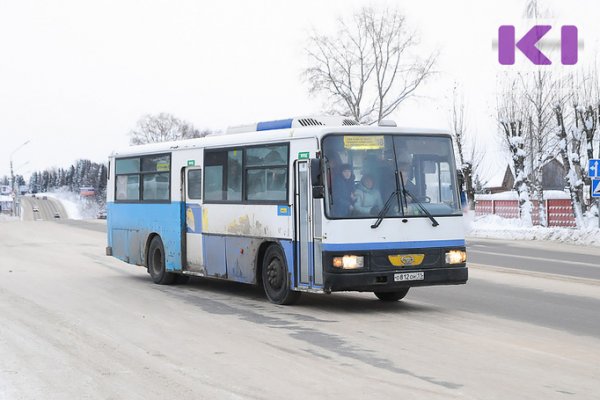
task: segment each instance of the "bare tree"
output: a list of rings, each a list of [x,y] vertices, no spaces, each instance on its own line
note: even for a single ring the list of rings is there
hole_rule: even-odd
[[[525,100],[524,106],[528,108],[527,133],[527,156],[529,163],[529,189],[533,199],[538,201],[538,211],[539,221],[542,226],[547,226],[546,215],[543,200],[543,169],[547,163],[556,158],[558,142],[554,134],[555,124],[555,118],[552,106],[558,95],[556,90],[558,83],[549,71],[539,69],[532,72],[518,75],[521,86],[520,90]]]
[[[133,145],[196,138],[207,136],[213,132],[206,130],[200,131],[187,121],[181,120],[168,113],[161,113],[156,115],[152,115],[148,114],[139,119],[137,123],[136,128],[130,131],[130,144]]]
[[[419,86],[432,74],[437,55],[433,54],[422,60],[413,53],[419,43],[416,34],[408,28],[405,18],[398,10],[387,9],[382,12],[378,12],[371,8],[364,8],[355,14],[350,24],[341,19],[338,20],[339,30],[336,35],[330,36],[315,34],[310,38],[307,50],[311,66],[304,71],[311,93],[325,93],[329,96],[332,110],[346,116],[350,116],[362,123],[379,122],[396,110],[401,103],[414,95]]]
[[[465,190],[470,209],[475,209],[475,197],[476,187],[475,183],[479,180],[477,172],[482,161],[482,157],[476,151],[477,146],[475,138],[471,135],[468,135],[467,125],[465,121],[465,106],[464,97],[458,93],[456,86],[453,91],[452,108],[450,111],[450,119],[451,131],[458,156],[459,167],[463,174],[465,185]]]
[[[517,80],[512,80],[500,95],[498,102],[498,120],[505,145],[511,156],[511,165],[515,175],[514,189],[517,191],[519,203],[519,213],[522,220],[529,224],[532,224],[531,213],[532,206],[530,201],[529,182],[526,160],[527,155],[525,148],[528,125],[530,119],[530,115],[525,97],[520,89],[519,85]]]
[[[558,127],[557,134],[559,141],[559,153],[562,161],[567,171],[566,179],[570,194],[572,206],[575,216],[577,227],[584,227],[583,216],[585,209],[585,205],[583,193],[584,181],[580,158],[581,145],[583,137],[583,132],[579,129],[573,129],[568,115],[565,109],[565,101],[559,101],[553,107]],[[578,108],[575,105],[574,110]]]
[[[581,155],[586,157],[587,160],[595,158],[594,143],[598,130],[598,125],[600,121],[600,89],[598,79],[598,71],[595,69],[587,71],[582,71],[577,78],[573,87],[575,122],[575,127],[581,129],[585,140],[585,152]],[[590,185],[589,177],[586,177],[586,184]]]

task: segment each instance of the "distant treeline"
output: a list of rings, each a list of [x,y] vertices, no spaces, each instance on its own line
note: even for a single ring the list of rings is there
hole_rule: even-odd
[[[93,187],[95,191],[97,200],[103,202],[106,196],[107,174],[107,169],[106,165],[93,162],[89,160],[78,160],[75,164],[66,169],[60,168],[53,168],[35,172],[31,176],[28,185],[31,193],[46,192],[50,192],[57,189],[65,188],[72,192],[79,193],[81,187]]]

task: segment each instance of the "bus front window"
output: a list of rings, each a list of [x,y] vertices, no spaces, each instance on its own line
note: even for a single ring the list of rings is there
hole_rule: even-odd
[[[460,215],[452,145],[450,138],[441,136],[389,135],[331,135],[324,138],[323,145],[326,179],[326,213],[331,218],[377,218],[387,201],[392,201],[385,217],[416,216],[424,216],[423,207],[433,215]]]

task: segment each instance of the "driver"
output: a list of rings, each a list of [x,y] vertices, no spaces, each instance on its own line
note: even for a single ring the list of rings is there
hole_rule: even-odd
[[[398,153],[397,159],[398,165],[398,170],[401,175],[401,178],[404,184],[404,188],[414,196],[417,197],[418,193],[416,185],[412,181],[412,155],[405,149],[401,149]],[[409,202],[412,200],[408,198]]]

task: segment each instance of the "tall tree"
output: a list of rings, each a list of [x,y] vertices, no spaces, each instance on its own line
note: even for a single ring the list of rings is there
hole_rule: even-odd
[[[528,184],[532,198],[538,202],[538,216],[541,225],[546,227],[547,223],[543,200],[543,170],[545,165],[556,158],[558,142],[554,134],[555,124],[555,118],[552,106],[559,95],[556,89],[560,85],[550,71],[538,69],[532,72],[519,74],[519,81],[521,86],[519,90],[523,95],[526,102],[522,105],[528,108],[526,144],[529,174]]]
[[[208,130],[201,131],[197,129],[189,122],[179,119],[172,115],[167,113],[162,113],[155,115],[148,114],[139,119],[135,128],[130,131],[130,144],[135,145],[195,138],[203,137],[213,133]]]
[[[514,188],[518,194],[519,214],[521,218],[527,224],[532,225],[532,220],[531,216],[532,206],[530,201],[529,182],[529,175],[526,160],[527,154],[525,149],[528,125],[530,118],[529,108],[524,95],[516,79],[509,80],[508,83],[499,96],[498,101],[498,121],[500,128],[500,132],[503,138],[503,142],[510,155],[510,164],[515,175]]]
[[[562,161],[567,171],[566,178],[577,226],[584,227],[583,214],[585,211],[585,204],[583,192],[584,182],[584,175],[581,163],[580,155],[582,140],[584,135],[580,129],[573,129],[571,121],[574,119],[569,117],[564,102],[557,102],[553,107],[558,127],[557,134],[559,141],[559,153]]]
[[[434,52],[424,59],[417,56],[415,50],[419,43],[416,33],[408,27],[405,16],[395,9],[386,9],[380,12],[372,8],[363,8],[354,15],[351,21],[338,20],[339,31],[333,36],[317,34],[311,36],[306,50],[311,64],[304,72],[312,93],[325,93],[329,96],[331,110],[346,116],[350,116],[362,123],[378,122],[387,117],[399,107],[401,103],[413,96],[422,83],[431,76],[437,56]]]
[[[462,94],[455,85],[451,106],[450,115],[450,121],[451,131],[458,156],[459,167],[464,176],[465,190],[470,209],[475,209],[475,197],[476,187],[475,182],[479,180],[477,172],[482,161],[482,157],[476,152],[477,144],[474,136],[468,134],[467,125],[465,119],[465,102]]]

